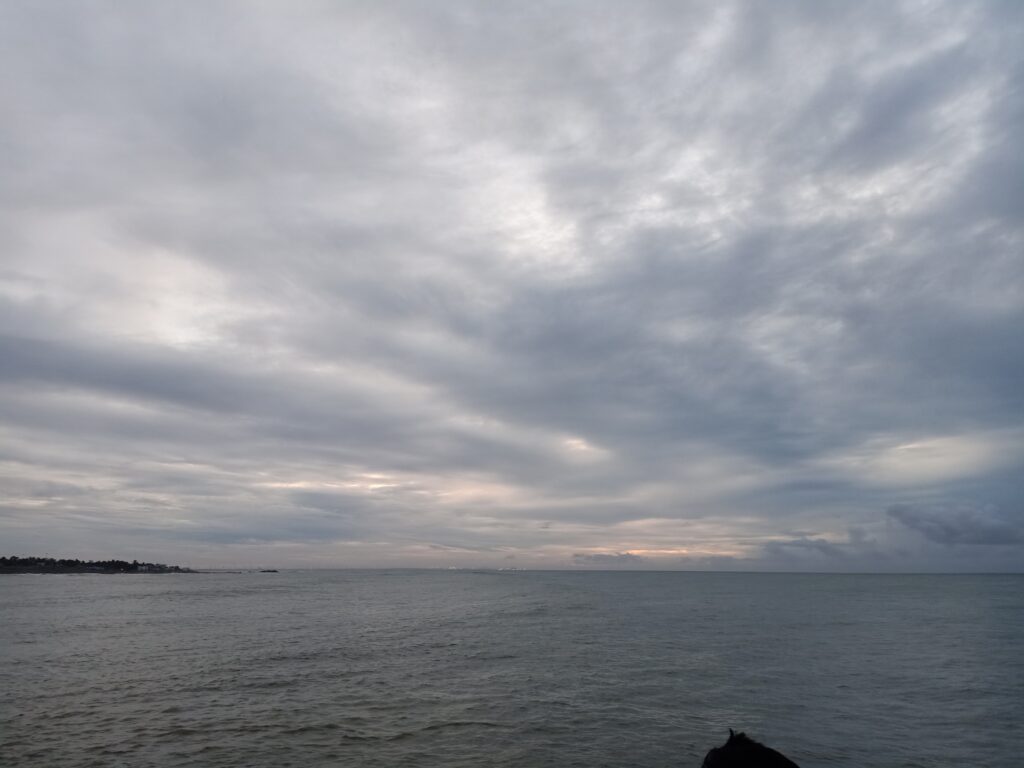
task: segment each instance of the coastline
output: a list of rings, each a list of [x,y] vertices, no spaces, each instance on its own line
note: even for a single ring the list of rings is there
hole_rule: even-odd
[[[0,558],[0,574],[85,574],[89,573],[106,574],[145,574],[196,573],[190,569],[175,565],[113,559],[96,561],[65,558],[4,556]]]

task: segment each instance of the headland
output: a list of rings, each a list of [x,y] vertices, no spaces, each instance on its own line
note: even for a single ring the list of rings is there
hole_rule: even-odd
[[[64,558],[3,556],[0,560],[0,574],[42,574],[46,573],[61,574],[91,573],[110,574],[154,573],[195,573],[190,569],[174,565],[113,559],[96,561]]]

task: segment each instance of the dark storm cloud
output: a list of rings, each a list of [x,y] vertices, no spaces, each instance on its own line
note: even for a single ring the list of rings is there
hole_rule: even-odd
[[[1024,515],[1018,515],[1014,518],[992,507],[959,506],[955,507],[924,507],[908,505],[896,505],[887,510],[890,516],[909,528],[919,532],[931,541],[948,545],[964,544],[997,546],[1018,545],[1024,543]]]
[[[0,150],[8,162],[0,182],[0,499],[14,544],[142,547],[229,562],[261,550],[286,562],[328,564],[480,564],[515,556],[517,564],[878,569],[914,562],[931,569],[986,567],[970,541],[1020,530],[1009,516],[984,513],[1019,498],[1024,439],[1024,271],[1020,257],[1024,104],[1021,9],[1000,3],[460,3],[260,6],[228,2],[189,7],[94,2],[57,6],[12,2],[0,9]],[[1019,569],[1019,550],[999,565]]]

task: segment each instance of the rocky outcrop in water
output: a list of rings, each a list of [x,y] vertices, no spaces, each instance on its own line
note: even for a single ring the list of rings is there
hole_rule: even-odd
[[[796,764],[780,753],[748,737],[743,733],[736,734],[730,729],[730,736],[726,743],[720,747],[711,749],[707,754],[702,764],[702,768],[800,768]]]

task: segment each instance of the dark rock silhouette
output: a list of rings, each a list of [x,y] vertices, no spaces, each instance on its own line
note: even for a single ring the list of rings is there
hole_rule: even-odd
[[[711,749],[707,754],[702,764],[702,768],[800,768],[796,764],[778,752],[751,739],[743,733],[736,734],[730,729],[730,737],[723,746]]]

